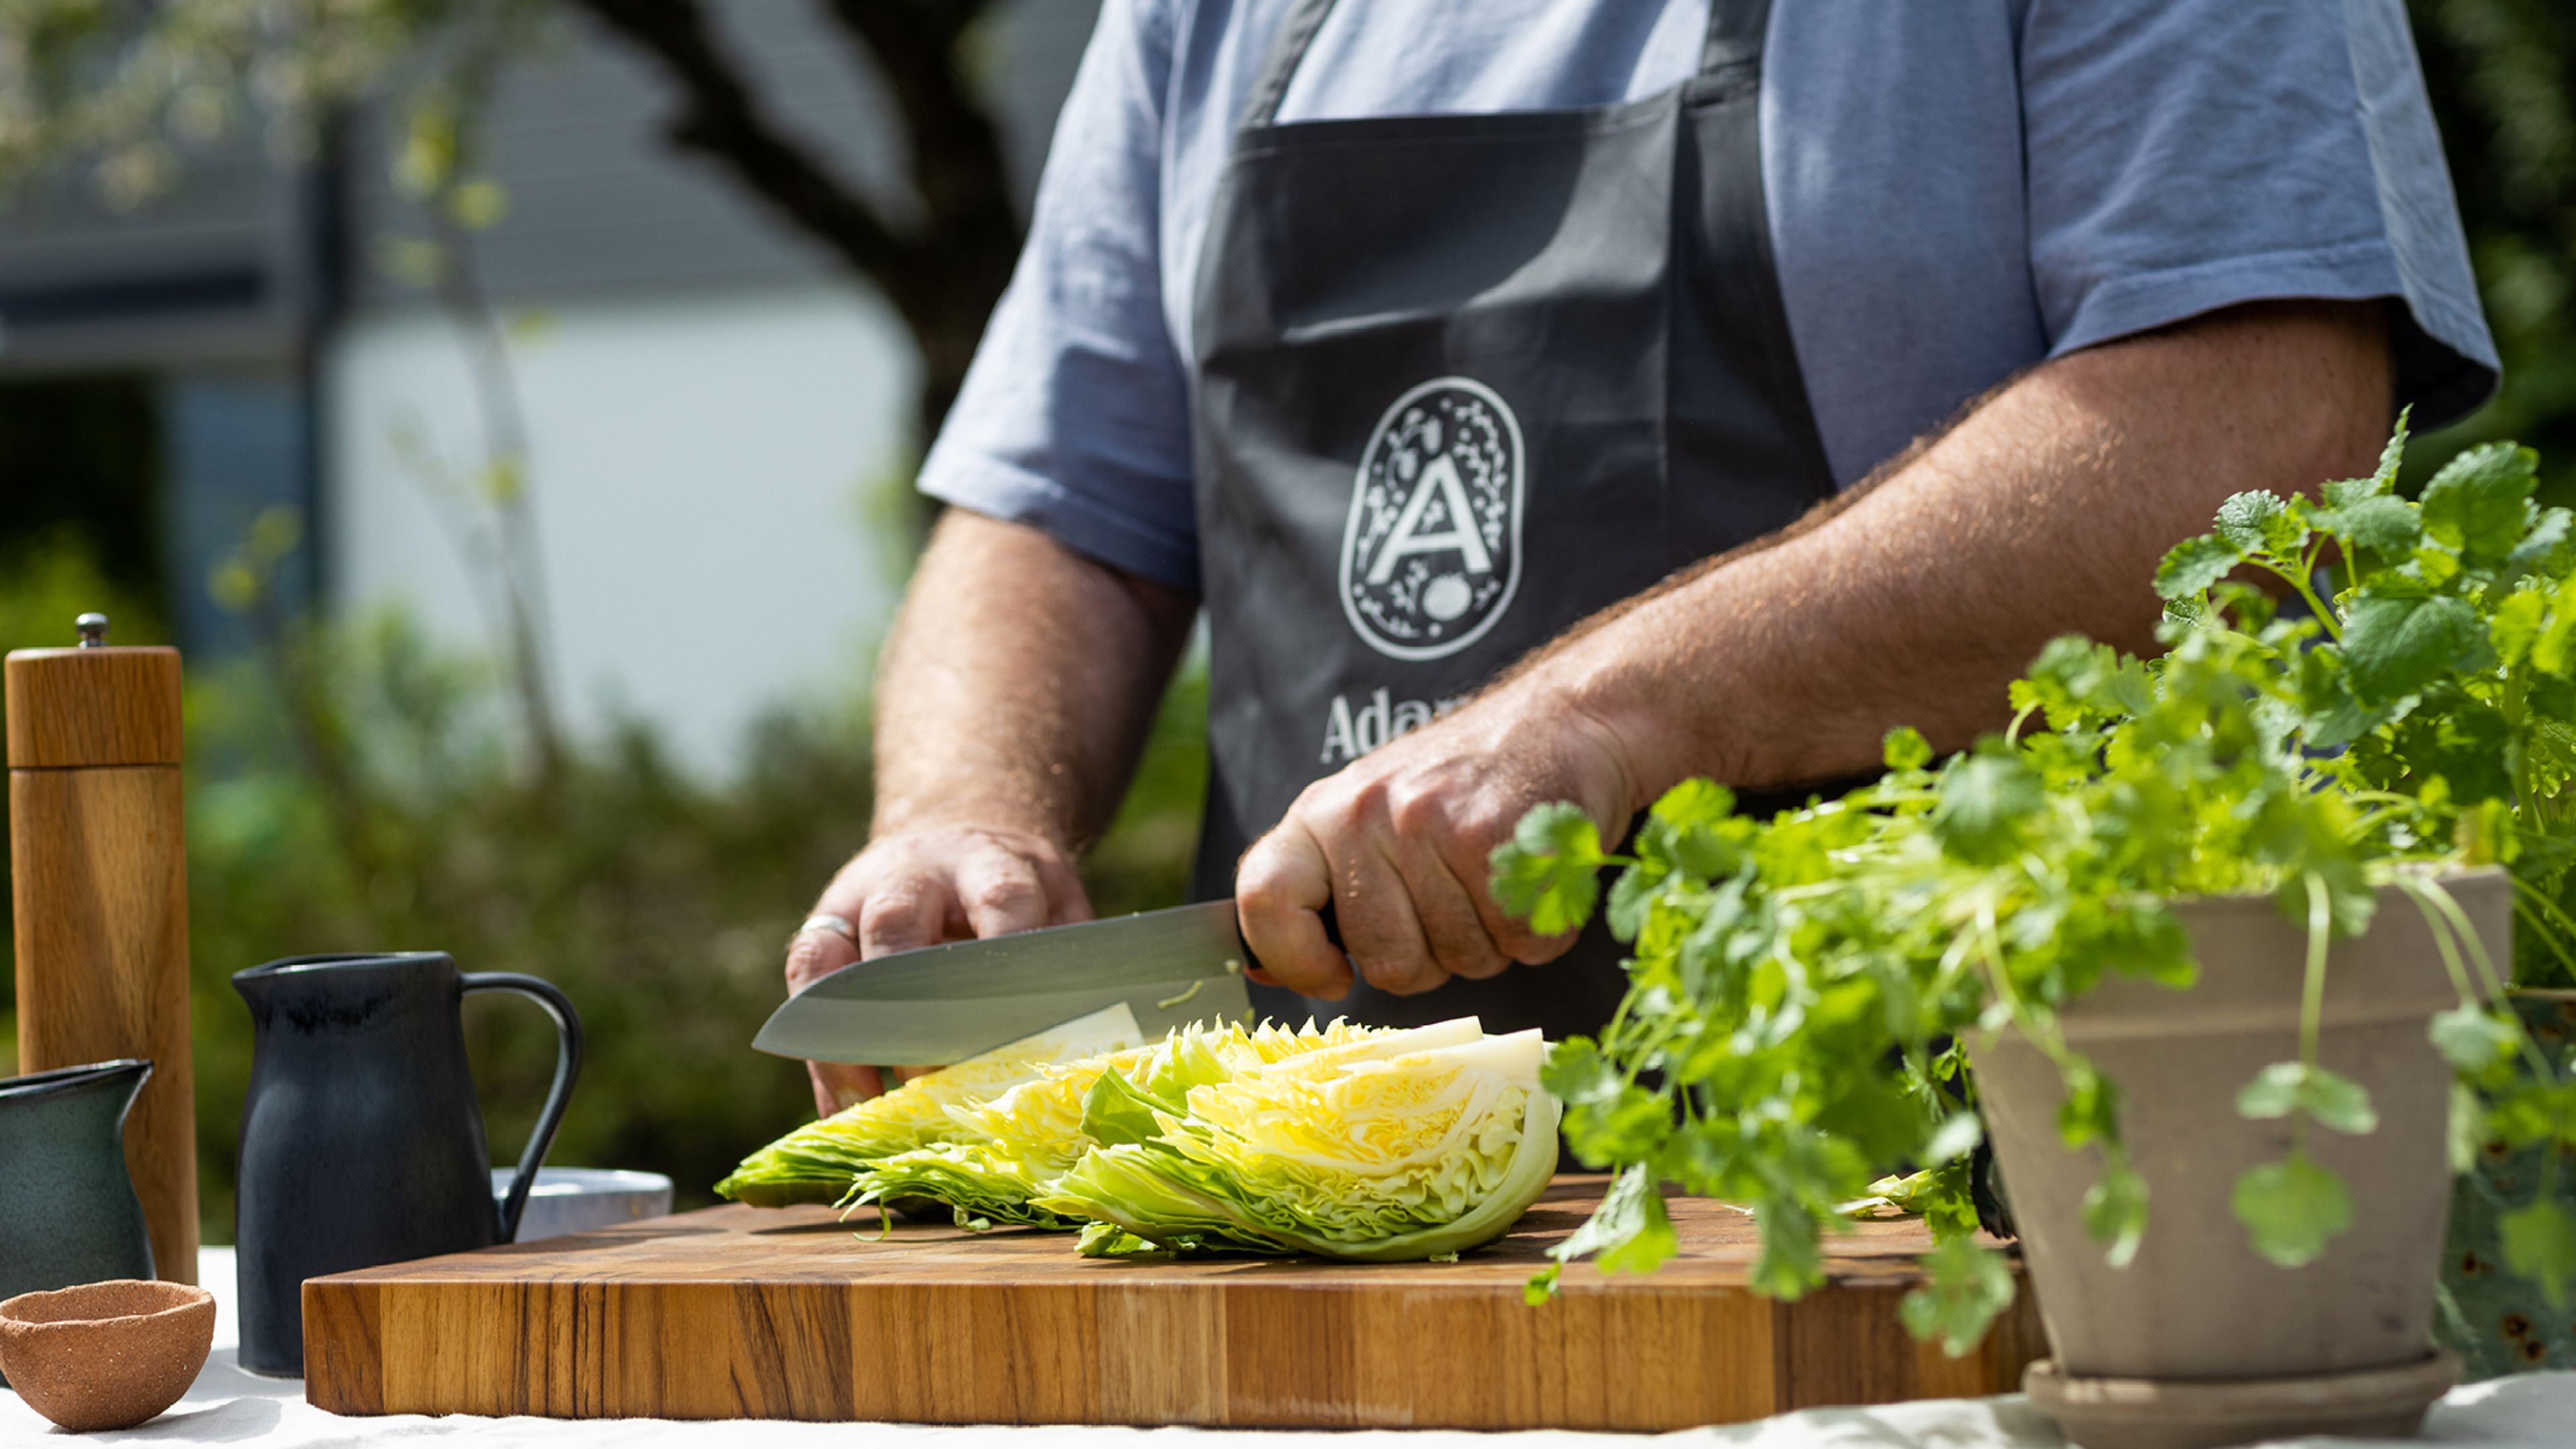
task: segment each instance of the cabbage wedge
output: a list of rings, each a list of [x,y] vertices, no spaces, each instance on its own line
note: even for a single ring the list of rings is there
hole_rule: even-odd
[[[1048,1067],[1139,1046],[1142,1034],[1129,1007],[1123,1003],[925,1075],[881,1095],[792,1131],[748,1157],[714,1189],[719,1195],[754,1206],[773,1207],[802,1203],[836,1204],[852,1196],[860,1173],[890,1158],[968,1139],[976,1130],[953,1117],[950,1109],[971,1107],[1006,1094],[1023,1084],[1043,1080]]]
[[[1131,1251],[1137,1240],[1176,1252],[1308,1253],[1355,1261],[1419,1260],[1462,1252],[1500,1237],[1546,1188],[1556,1164],[1559,1105],[1538,1083],[1546,1045],[1537,1031],[1488,1038],[1473,1018],[1404,1032],[1381,1033],[1197,1082],[1104,1066],[1085,1097],[1084,1134],[1099,1143],[1034,1199],[1034,1208],[1113,1227],[1085,1232],[1086,1253]]]
[[[1223,1081],[1281,1061],[1390,1036],[1389,1032],[1337,1022],[1293,1030],[1268,1023],[1250,1030],[1235,1025],[1183,1027],[1152,1045],[1115,1051],[1078,1061],[1039,1065],[1034,1076],[988,1099],[950,1103],[943,1109],[953,1130],[946,1139],[875,1159],[856,1171],[851,1206],[926,1199],[949,1204],[961,1226],[1008,1224],[1071,1231],[1087,1221],[1038,1205],[1035,1200],[1098,1143],[1085,1130],[1086,1109],[1103,1074],[1150,1084],[1149,1089],[1177,1099],[1195,1085]]]

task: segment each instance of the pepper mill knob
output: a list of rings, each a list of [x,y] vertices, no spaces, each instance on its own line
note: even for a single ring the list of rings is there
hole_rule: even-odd
[[[80,636],[80,648],[105,647],[110,621],[107,615],[97,612],[87,612],[78,616],[74,624]]]

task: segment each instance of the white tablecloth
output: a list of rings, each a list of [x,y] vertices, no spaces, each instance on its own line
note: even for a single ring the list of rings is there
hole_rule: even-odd
[[[230,1249],[209,1248],[201,1256],[201,1279],[217,1292],[219,1313],[211,1359],[187,1396],[162,1417],[137,1429],[93,1436],[93,1442],[255,1446],[277,1449],[468,1438],[480,1449],[657,1449],[661,1446],[757,1445],[765,1449],[956,1449],[993,1442],[1025,1449],[1277,1449],[1292,1436],[1271,1432],[1079,1426],[1031,1428],[730,1422],[397,1416],[345,1419],[306,1405],[300,1382],[257,1377],[235,1366],[234,1261]],[[1768,1449],[2064,1449],[2061,1437],[2017,1395],[1973,1400],[1928,1400],[1875,1408],[1809,1410],[1751,1423],[1658,1436],[1547,1432],[1500,1435],[1455,1431],[1367,1431],[1295,1438],[1340,1449],[1519,1449],[1755,1446]],[[2431,1412],[2423,1442],[2501,1449],[2569,1449],[2576,1444],[2576,1372],[2532,1376],[2458,1388]],[[0,1446],[67,1445],[70,1440],[8,1391],[0,1390]],[[2312,1439],[2298,1442],[2307,1449],[2373,1441]]]

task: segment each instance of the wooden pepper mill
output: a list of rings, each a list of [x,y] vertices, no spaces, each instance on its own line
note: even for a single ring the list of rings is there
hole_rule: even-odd
[[[174,648],[106,648],[106,616],[86,613],[78,621],[80,647],[11,651],[4,670],[20,1070],[32,1072],[126,1057],[149,1058],[155,1068],[128,1118],[124,1146],[161,1279],[195,1283],[198,1223],[181,772],[181,659]]]

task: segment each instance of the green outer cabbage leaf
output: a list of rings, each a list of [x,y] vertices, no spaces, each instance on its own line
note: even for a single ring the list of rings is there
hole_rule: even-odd
[[[1032,1206],[1043,1180],[1031,1175],[1025,1162],[985,1144],[952,1143],[902,1153],[880,1160],[858,1174],[852,1207],[916,1198],[936,1201],[951,1207],[959,1226],[977,1227],[1007,1225],[1072,1231],[1083,1223]]]

